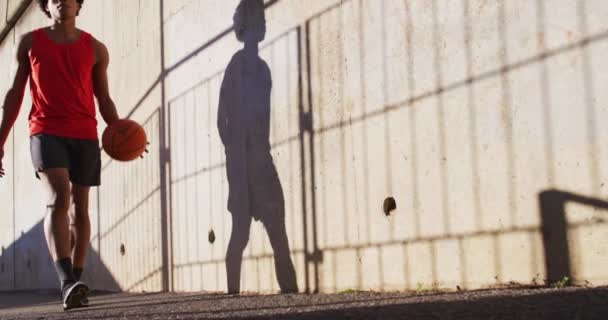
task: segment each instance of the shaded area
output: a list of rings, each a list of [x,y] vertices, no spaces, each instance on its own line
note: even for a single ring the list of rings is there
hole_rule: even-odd
[[[59,300],[59,291],[51,290],[41,291],[32,292],[29,294],[25,292],[18,292],[4,293],[0,292],[1,299],[0,300],[0,313],[5,309],[10,309],[27,307],[38,306],[49,306],[54,304],[58,304]],[[22,298],[25,294],[29,295],[27,299]]]
[[[128,113],[127,118],[131,118],[158,86],[161,90],[161,99],[159,109],[159,125],[158,150],[160,178],[160,226],[162,264],[160,269],[148,274],[143,280],[157,273],[162,274],[161,287],[163,291],[171,291],[175,289],[175,282],[180,281],[174,271],[182,266],[176,262],[176,252],[180,248],[175,248],[176,236],[174,232],[175,228],[182,228],[176,222],[175,204],[173,194],[175,186],[171,179],[174,175],[173,169],[174,165],[172,161],[177,159],[173,159],[172,155],[178,147],[171,143],[174,138],[171,127],[172,121],[170,110],[171,104],[166,95],[166,79],[171,73],[202,52],[226,37],[234,31],[232,27],[228,28],[201,45],[197,49],[178,60],[175,64],[167,66],[165,54],[165,31],[164,18],[165,5],[163,0],[159,0],[159,11],[161,72],[154,81]],[[265,2],[264,7],[268,8],[280,0],[271,0]]]
[[[236,296],[217,294],[178,294],[170,293],[148,294],[114,294],[91,297],[92,307],[65,312],[55,305],[41,304],[1,311],[0,317],[16,319],[42,318],[49,319],[101,319],[118,318],[141,319],[176,319],[180,318],[205,319],[602,319],[608,313],[608,287],[601,288],[533,289],[528,288],[445,293],[433,292],[425,294],[357,292],[329,295],[254,295]],[[36,299],[36,295],[29,293],[17,293],[22,300]],[[5,295],[0,293],[0,301]]]
[[[15,268],[13,277],[17,286],[14,290],[47,290],[48,296],[36,296],[36,301],[59,301],[59,281],[44,238],[43,221],[40,221],[32,228],[20,236],[12,245],[5,249],[0,257],[0,265],[5,264],[15,251]],[[113,276],[94,249],[90,244],[82,280],[94,290],[115,291],[119,290],[119,286]],[[32,301],[23,301],[12,299],[0,300],[0,309],[28,304]]]
[[[231,157],[227,165],[225,147],[217,131],[218,107],[222,82],[229,83],[238,78],[237,90],[228,88],[222,98],[222,103],[229,103],[237,94],[242,101],[247,89],[237,67],[236,71],[216,73],[169,101],[169,108],[171,148],[171,178],[173,235],[175,286],[185,290],[224,290],[224,254],[229,241],[231,216],[226,211],[228,198],[226,184],[232,183],[226,179],[226,166],[238,171],[243,161],[236,156],[248,149],[229,149]],[[299,199],[306,199],[304,180],[305,170],[297,165],[307,163],[297,150],[302,146],[294,134],[298,134],[298,113],[294,112],[300,102],[294,93],[288,100],[276,98],[287,95],[298,80],[295,65],[297,58],[296,43],[299,33],[292,29],[266,42],[259,50],[265,64],[273,70],[272,79],[275,86],[253,93],[248,102],[259,100],[261,96],[270,95],[271,102],[263,121],[266,130],[271,126],[270,137],[252,137],[249,146],[257,149],[250,155],[259,160],[248,170],[259,169],[253,173],[253,181],[259,180],[268,190],[261,186],[252,192],[263,201],[255,201],[254,206],[265,206],[263,202],[273,204],[279,211],[279,217],[288,221],[286,230],[289,235],[289,245],[296,269],[304,274],[307,256],[306,241],[302,244],[302,234],[307,235],[292,221],[304,221],[306,231],[306,206]],[[272,272],[266,273],[260,272],[260,268],[272,268],[273,250],[266,243],[266,234],[259,233],[254,223],[247,251],[242,260],[245,266],[243,270],[246,290],[265,290],[269,287],[276,288]],[[279,63],[275,60],[288,48],[294,49],[289,52],[286,64],[293,67],[294,73],[277,71],[274,67]],[[209,243],[200,230],[211,228],[217,237],[214,243]],[[280,177],[276,176],[277,163],[285,168],[283,159],[288,162],[293,170],[280,172]],[[232,187],[247,186],[243,189],[249,192],[249,186],[243,183],[246,179],[237,175]],[[236,66],[242,66],[248,56],[242,52],[235,55]],[[235,117],[248,116],[247,103],[242,103],[237,106],[245,109],[242,115],[237,107]],[[276,126],[287,126],[289,132],[277,133]],[[243,134],[247,128],[237,128],[235,134]],[[263,110],[253,107],[255,114]],[[197,210],[199,214],[191,215],[192,210]],[[254,124],[256,130],[262,127]],[[267,79],[271,78],[269,69]]]
[[[603,200],[584,196],[568,192],[553,189],[541,192],[538,197],[542,228],[542,233],[544,248],[545,264],[547,275],[547,280],[551,283],[567,278],[569,283],[573,279],[571,261],[571,251],[569,247],[568,234],[568,224],[566,216],[566,205],[569,203],[576,203],[586,205],[598,209],[608,209],[608,202]]]
[[[244,42],[244,48],[234,54],[226,70],[222,83],[219,101],[217,124],[220,137],[225,148],[226,160],[226,169],[229,187],[228,208],[232,215],[232,228],[226,256],[227,289],[231,293],[239,293],[240,287],[242,256],[248,242],[252,219],[261,221],[267,231],[274,254],[275,269],[280,288],[284,292],[298,292],[294,267],[291,259],[285,224],[285,204],[282,187],[271,155],[270,134],[270,126],[272,77],[268,65],[260,58],[258,44],[265,37],[266,29],[263,1],[241,1],[234,15],[235,32],[238,40]]]

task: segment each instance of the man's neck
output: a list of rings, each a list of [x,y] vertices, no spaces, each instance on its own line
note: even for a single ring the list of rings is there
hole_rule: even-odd
[[[78,37],[79,32],[77,28],[76,29],[75,19],[71,19],[69,20],[55,20],[53,24],[50,26],[50,30],[59,38],[67,40],[72,39]]]
[[[259,47],[258,42],[252,41],[246,41],[244,47],[244,52],[249,56],[257,57],[259,53]]]

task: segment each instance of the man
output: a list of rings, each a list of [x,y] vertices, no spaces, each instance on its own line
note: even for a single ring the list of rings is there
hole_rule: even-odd
[[[61,283],[62,300],[64,310],[88,304],[87,297],[89,290],[85,284],[79,281],[85,263],[90,237],[90,223],[88,213],[89,188],[100,184],[100,169],[101,165],[94,98],[96,96],[101,115],[108,126],[118,119],[116,108],[109,94],[107,76],[109,57],[106,47],[89,34],[76,28],[76,18],[85,0],[38,0],[39,7],[52,21],[51,26],[33,31],[22,36],[17,45],[13,82],[4,100],[2,122],[0,126],[0,178],[5,174],[2,162],[4,146],[20,110],[28,77],[32,100],[32,107],[29,117],[30,145],[32,160],[37,177],[41,180],[48,194],[44,227],[48,247]],[[72,200],[74,205],[74,245],[71,249],[68,211]]]

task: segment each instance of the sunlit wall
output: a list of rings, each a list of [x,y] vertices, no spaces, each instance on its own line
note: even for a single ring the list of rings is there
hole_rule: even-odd
[[[285,201],[285,225],[300,290],[334,292],[349,289],[398,290],[428,288],[476,288],[509,283],[540,284],[567,276],[578,283],[608,284],[608,236],[607,215],[608,131],[601,123],[608,115],[608,64],[604,58],[608,45],[608,3],[601,0],[521,0],[499,1],[469,0],[266,0],[266,34],[259,53],[271,71],[270,145]],[[149,155],[128,164],[103,159],[102,186],[92,191],[93,256],[89,281],[102,288],[109,282],[94,279],[96,274],[108,273],[120,290],[226,291],[225,257],[232,223],[227,207],[229,187],[224,149],[216,127],[221,86],[229,60],[243,46],[234,36],[232,20],[238,0],[171,0],[167,1],[86,0],[78,24],[106,44],[110,52],[110,89],[121,115],[141,122],[149,134]],[[54,279],[41,282],[29,277],[32,272],[47,280],[51,262],[40,234],[32,231],[42,218],[41,190],[32,172],[27,131],[28,97],[5,151],[4,165],[9,174],[0,181],[0,290],[55,286]],[[261,222],[253,222],[242,265],[241,290],[278,292],[271,244]],[[49,23],[33,4],[0,46],[0,92],[3,96],[10,83],[8,72],[15,40],[24,32]],[[393,197],[398,207],[387,215],[382,210],[386,198]],[[13,1],[0,1],[0,13]],[[207,238],[212,229],[217,239],[212,243]]]

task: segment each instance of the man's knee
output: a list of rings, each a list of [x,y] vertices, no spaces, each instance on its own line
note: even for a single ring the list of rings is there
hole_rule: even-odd
[[[73,231],[75,232],[79,232],[88,226],[90,227],[90,221],[89,217],[88,210],[84,209],[78,209],[76,207],[70,215],[70,225]]]
[[[64,194],[60,193],[53,196],[47,204],[46,209],[53,215],[67,215],[69,208],[70,202],[70,198],[69,194]]]
[[[88,220],[89,216],[89,209],[87,205],[84,205],[74,204],[74,219],[77,220]]]
[[[231,236],[229,243],[229,251],[243,252],[247,246],[249,239],[249,232],[245,232],[243,233],[233,233]]]

